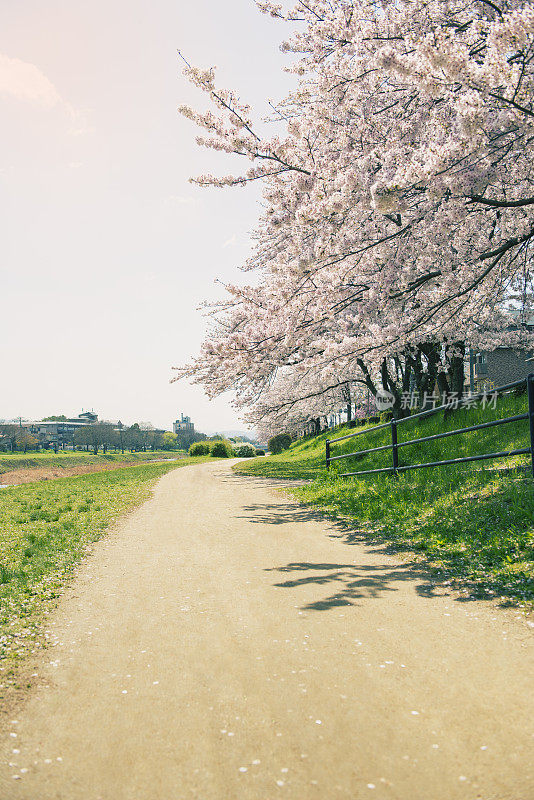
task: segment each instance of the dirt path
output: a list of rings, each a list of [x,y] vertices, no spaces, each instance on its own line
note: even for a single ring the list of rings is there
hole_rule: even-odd
[[[498,610],[483,602],[462,602],[433,588],[424,572],[368,545],[346,543],[346,537],[273,491],[266,482],[232,476],[229,463],[219,462],[176,470],[161,478],[154,496],[97,545],[49,623],[52,645],[36,669],[33,688],[2,737],[1,800],[316,800],[395,798],[399,800],[531,800],[534,796],[534,713],[532,628],[514,612]]]

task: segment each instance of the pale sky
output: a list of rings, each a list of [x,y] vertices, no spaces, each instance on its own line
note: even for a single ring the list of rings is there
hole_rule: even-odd
[[[257,189],[200,189],[188,183],[188,177],[211,171],[220,174],[238,171],[230,157],[198,148],[194,140],[198,130],[175,111],[184,102],[205,109],[207,99],[183,79],[177,49],[199,67],[218,66],[218,83],[233,88],[262,115],[268,112],[265,99],[283,96],[292,80],[281,71],[287,60],[278,48],[285,28],[256,10],[253,0],[57,0],[0,0],[0,260],[2,272],[0,295],[0,419],[21,415],[34,420],[53,413],[76,414],[91,407],[103,417],[131,423],[140,419],[168,429],[181,411],[191,416],[199,430],[244,428],[225,396],[209,403],[201,389],[181,382],[170,385],[171,367],[188,361],[198,350],[207,322],[196,309],[202,301],[223,296],[214,280],[245,281],[238,268],[246,259],[259,211]]]

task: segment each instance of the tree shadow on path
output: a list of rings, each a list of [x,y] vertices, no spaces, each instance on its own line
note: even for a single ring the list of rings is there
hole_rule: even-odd
[[[302,610],[324,611],[338,606],[361,605],[361,601],[379,598],[387,592],[398,591],[400,582],[419,582],[415,587],[417,593],[424,597],[431,597],[436,591],[425,570],[415,563],[401,564],[397,566],[389,564],[379,564],[375,565],[302,562],[293,562],[283,566],[268,568],[268,572],[295,573],[293,578],[273,584],[278,587],[291,589],[309,585],[326,586],[333,590],[329,596],[303,605]]]
[[[291,503],[274,503],[270,504],[255,504],[242,507],[244,512],[249,512],[235,517],[239,519],[245,519],[254,524],[270,524],[274,525],[289,524],[299,524],[305,522],[312,521],[325,522],[325,517],[318,512],[308,508]]]
[[[334,591],[328,597],[302,605],[303,610],[323,611],[339,606],[360,605],[363,600],[379,598],[387,592],[397,591],[402,583],[412,582],[416,592],[422,597],[428,598],[448,593],[436,583],[427,567],[414,559],[399,563],[381,563],[377,564],[293,562],[286,565],[268,568],[268,572],[294,573],[294,577],[273,585],[281,588],[296,589],[303,586],[313,585],[330,587]],[[347,544],[365,547],[365,554],[389,556],[392,561],[399,548],[370,541],[369,535],[339,521],[333,521],[320,512],[292,502],[282,503],[253,504],[242,507],[245,514],[235,516],[255,524],[273,525],[294,524],[299,525],[310,521],[318,522],[325,526],[325,532],[332,538],[342,539]]]

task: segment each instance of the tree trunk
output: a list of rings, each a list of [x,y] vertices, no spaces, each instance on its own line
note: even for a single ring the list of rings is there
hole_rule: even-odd
[[[465,375],[464,370],[465,346],[465,342],[458,342],[453,346],[458,352],[450,359],[450,382],[452,391],[458,394],[458,399],[462,398],[464,390]]]
[[[369,371],[362,359],[357,359],[357,363],[361,370],[364,376],[365,384],[374,397],[377,393],[377,387],[373,381]]]
[[[416,388],[419,395],[421,410],[428,410],[432,405],[432,401],[428,398],[433,394],[438,378],[439,346],[437,343],[427,343],[418,347],[418,353],[416,359],[417,368],[416,371]],[[427,361],[427,367],[426,372],[423,367],[422,360],[423,354]],[[428,395],[425,403],[425,393]]]
[[[384,389],[392,394],[394,399],[392,410],[396,418],[401,418],[409,415],[409,409],[403,409],[401,405],[401,392],[398,386],[389,373],[387,361],[388,360],[384,359],[381,366],[381,375],[382,385]]]

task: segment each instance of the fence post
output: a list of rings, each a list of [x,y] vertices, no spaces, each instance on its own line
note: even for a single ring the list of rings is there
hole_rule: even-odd
[[[527,378],[528,404],[530,436],[531,462],[532,474],[534,478],[534,373],[531,373]]]
[[[330,467],[330,441],[326,439],[326,470],[328,471]]]
[[[395,417],[392,417],[391,422],[392,453],[393,467],[393,473],[396,477],[398,474],[397,470],[398,466],[398,458],[397,435],[397,423]]]

